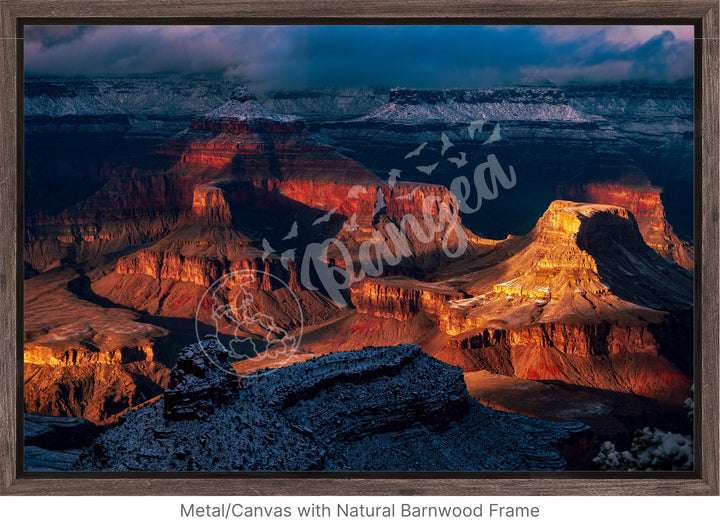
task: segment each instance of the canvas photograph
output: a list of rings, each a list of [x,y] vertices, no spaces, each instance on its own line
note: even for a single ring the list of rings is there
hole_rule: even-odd
[[[28,24],[22,46],[22,301],[22,469],[27,472],[107,473],[170,472],[494,473],[499,472],[687,473],[695,470],[696,288],[696,54],[693,25],[115,25]]]

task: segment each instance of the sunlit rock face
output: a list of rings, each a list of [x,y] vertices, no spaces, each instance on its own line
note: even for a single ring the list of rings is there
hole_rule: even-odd
[[[437,284],[425,283],[406,278],[391,277],[371,280],[353,285],[351,289],[353,305],[362,313],[399,320],[405,320],[421,312],[425,314],[433,320],[439,322],[447,313],[448,301],[463,299],[463,293]]]
[[[564,186],[559,189],[559,195],[564,198],[576,201],[622,206],[632,212],[637,221],[640,232],[646,244],[662,256],[675,262],[687,270],[692,270],[694,266],[693,246],[679,238],[666,218],[665,211],[661,198],[662,188],[650,186],[648,181],[646,185],[618,184],[607,182],[599,183],[598,182]]]
[[[691,275],[654,252],[643,240],[632,212],[622,207],[554,201],[529,235],[500,242],[488,253],[453,266],[433,283],[423,283],[407,278],[389,278],[364,281],[352,290],[354,304],[361,313],[404,321],[421,313],[435,323],[439,331],[449,336],[447,345],[473,354],[475,361],[465,358],[460,363],[469,370],[480,368],[525,379],[557,380],[583,386],[624,392],[671,401],[681,401],[690,385],[692,372]],[[452,353],[433,345],[438,356],[454,359]]]

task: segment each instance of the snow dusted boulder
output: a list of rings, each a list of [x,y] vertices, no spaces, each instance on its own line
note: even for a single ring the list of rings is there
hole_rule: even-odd
[[[85,451],[76,465],[76,469],[115,471],[140,470],[186,471],[191,470],[308,471],[312,470],[413,471],[557,470],[567,468],[566,448],[589,450],[593,438],[588,426],[578,423],[558,423],[494,411],[479,404],[469,396],[460,370],[424,354],[417,345],[403,344],[391,347],[373,347],[355,351],[330,354],[282,368],[260,371],[242,377],[240,390],[229,385],[231,376],[213,365],[197,344],[183,351],[173,375],[172,389],[159,401],[123,415],[124,422],[106,431]],[[214,341],[203,341],[202,345],[223,363],[224,352]]]
[[[303,426],[326,443],[350,440],[359,440],[369,435],[399,431],[414,426],[441,426],[463,417],[468,411],[470,398],[460,369],[443,363],[423,353],[418,345],[402,344],[391,348],[367,348],[357,351],[334,353],[277,371],[253,374],[243,379],[242,386],[252,394],[257,394],[281,408],[291,423]]]
[[[228,352],[217,340],[206,339],[200,343],[189,346],[180,353],[171,374],[168,387],[164,393],[164,414],[166,419],[174,420],[199,418],[214,411],[216,406],[230,403],[237,397],[238,382],[233,369],[228,360]]]

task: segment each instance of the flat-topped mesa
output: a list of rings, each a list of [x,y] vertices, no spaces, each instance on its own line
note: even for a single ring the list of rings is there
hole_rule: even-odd
[[[561,274],[566,277],[580,279],[598,279],[598,268],[594,255],[599,252],[604,252],[614,241],[629,250],[635,250],[644,245],[633,216],[628,210],[619,207],[576,203],[567,201],[553,201],[527,238],[534,250],[535,256],[532,264],[527,264],[528,270],[538,273]],[[498,283],[497,286],[502,287],[508,283]]]
[[[231,225],[232,221],[231,211],[223,190],[220,188],[211,184],[199,185],[194,188],[192,207],[190,217],[206,225]]]
[[[430,122],[451,124],[458,123],[469,123],[476,120],[502,121],[581,122],[589,122],[590,118],[570,105],[562,91],[555,87],[502,87],[487,89],[444,89],[440,90],[395,88],[390,91],[389,102],[355,121],[376,121],[403,124],[421,124]]]
[[[645,175],[633,182],[624,182],[596,181],[579,184],[569,184],[558,187],[558,196],[569,200],[621,206],[631,211],[636,218],[639,230],[646,244],[662,256],[671,260],[687,270],[692,270],[694,265],[694,255],[693,246],[676,235],[672,226],[667,220],[664,206],[661,198],[662,188],[651,186]]]
[[[553,86],[543,87],[501,87],[486,89],[426,89],[394,88],[390,90],[388,103],[417,105],[423,103],[428,103],[432,104],[449,102],[475,104],[494,102],[550,103],[561,104],[567,104],[567,99],[561,89]]]
[[[588,204],[557,200],[552,202],[531,233],[532,240],[538,244],[568,246],[591,252],[605,250],[611,242],[617,243],[629,250],[637,250],[645,246],[633,214],[627,209],[610,205]]]
[[[554,201],[528,235],[499,243],[494,250],[476,258],[465,275],[466,283],[457,287],[473,297],[448,302],[449,311],[441,316],[438,327],[453,337],[480,327],[516,329],[530,324],[580,322],[595,324],[606,322],[629,324],[662,322],[668,312],[686,312],[692,308],[692,277],[680,268],[657,254],[643,242],[632,213],[622,207]],[[453,280],[457,274],[449,271],[447,280]]]
[[[548,293],[547,299],[556,299],[569,291],[592,293],[598,295],[611,292],[623,299],[654,308],[685,308],[688,300],[682,295],[688,280],[646,245],[639,231],[634,215],[627,209],[611,205],[585,204],[559,200],[553,202],[531,232],[523,238],[525,246],[507,261],[506,271],[513,274],[510,279],[495,280],[495,291],[510,290],[507,295],[518,295],[517,289],[534,290],[539,288]],[[638,290],[637,285],[639,278],[646,286],[646,291]]]

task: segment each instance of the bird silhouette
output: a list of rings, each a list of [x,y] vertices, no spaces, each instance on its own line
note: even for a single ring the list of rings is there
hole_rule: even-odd
[[[468,132],[471,139],[474,139],[474,134],[477,130],[481,132],[485,122],[485,120],[479,119],[481,120],[476,120],[471,122],[468,127]]]
[[[324,215],[318,218],[314,221],[312,225],[316,225],[329,222],[332,216],[338,208],[337,206],[329,211]]]
[[[349,221],[343,223],[343,229],[348,230],[346,231],[352,232],[359,228],[359,224],[357,224],[356,217],[357,219],[357,214],[353,214],[350,219]]]
[[[446,133],[442,132],[441,139],[443,144],[441,150],[441,156],[444,156],[446,151],[451,147],[455,146],[454,145],[449,139],[446,134]]]
[[[466,165],[468,161],[467,162],[466,156],[466,152],[460,152],[460,157],[452,157],[448,158],[448,161],[456,165],[458,169]]]
[[[407,159],[413,157],[419,156],[423,149],[427,146],[428,142],[423,142],[423,143],[419,145],[416,149],[406,154],[404,158]]]
[[[263,252],[264,252],[262,257],[263,261],[266,260],[269,255],[275,251],[270,245],[268,241],[264,238],[263,239],[262,244]]]
[[[363,187],[358,185],[354,185],[348,192],[347,197],[349,199],[359,199],[360,195],[360,194],[364,194],[367,190]]]
[[[294,238],[298,236],[298,226],[297,222],[294,222],[289,232],[288,233],[282,240],[288,240]]]
[[[500,134],[500,124],[498,123],[497,122],[492,133],[490,136],[483,144],[489,144],[502,140],[502,138]]]
[[[373,213],[373,217],[374,216],[380,212],[380,211],[386,207],[386,203],[381,189],[378,189],[377,199]]]
[[[396,182],[400,177],[401,170],[393,168],[389,171],[388,184],[391,190],[394,188]]]
[[[281,263],[286,270],[289,270],[289,261],[295,261],[295,248],[284,251],[280,257]]]
[[[435,163],[435,164],[427,166],[418,166],[416,167],[420,172],[424,173],[429,176],[431,175],[434,170],[435,170],[439,163]]]

